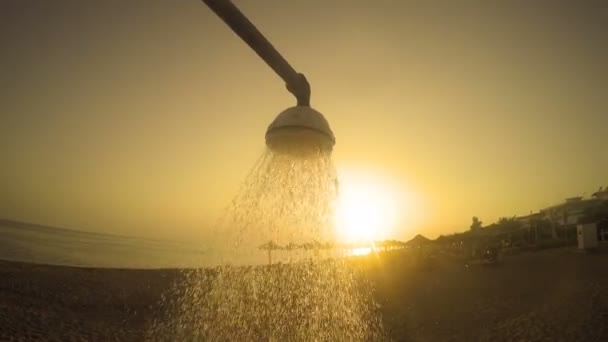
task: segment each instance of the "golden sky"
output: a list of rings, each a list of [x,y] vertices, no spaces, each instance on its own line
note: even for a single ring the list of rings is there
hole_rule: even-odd
[[[425,216],[415,227],[399,227],[395,238],[407,238],[418,232],[431,237],[467,229],[474,214],[489,224],[500,216],[525,214],[573,195],[591,194],[599,185],[608,185],[608,43],[608,3],[603,1],[325,1],[234,0],[237,4],[298,71],[305,73],[312,86],[312,105],[327,117],[338,140],[333,156],[338,169],[370,169],[410,192],[425,206]],[[184,238],[205,233],[231,198],[264,147],[264,129],[280,111],[295,104],[279,78],[200,1],[10,1],[0,2],[0,217],[88,230],[144,236]]]

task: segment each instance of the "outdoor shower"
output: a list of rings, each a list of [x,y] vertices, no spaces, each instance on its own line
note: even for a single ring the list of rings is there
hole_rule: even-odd
[[[288,90],[297,98],[297,105],[281,112],[266,130],[266,148],[253,166],[219,221],[206,256],[217,265],[211,272],[193,269],[172,289],[165,306],[172,308],[166,318],[156,321],[149,336],[169,333],[172,340],[229,341],[383,341],[381,318],[373,297],[372,288],[344,256],[337,238],[333,213],[338,192],[337,174],[331,156],[335,138],[323,115],[310,107],[310,87],[304,75],[297,73],[237,8],[228,0],[202,0],[236,33],[284,80]]]

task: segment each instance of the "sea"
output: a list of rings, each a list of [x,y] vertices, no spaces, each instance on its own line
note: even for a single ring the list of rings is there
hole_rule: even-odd
[[[205,259],[205,249],[201,243],[176,241],[171,241],[89,232],[17,222],[0,221],[0,259],[5,260],[44,264],[89,267],[120,268],[184,268],[209,266]]]
[[[83,231],[4,220],[0,220],[0,260],[5,260],[41,264],[103,268],[131,268],[140,269],[213,267],[224,263],[247,265],[265,264],[269,262],[267,251],[255,249],[240,253],[236,250],[229,251],[230,259],[223,257],[227,252],[215,244],[202,241],[174,241],[128,236]],[[300,260],[307,260],[315,255],[314,251],[304,251],[300,250],[288,251],[275,250],[272,254],[272,261],[284,263]],[[369,254],[373,249],[365,247],[353,247],[321,252],[321,257],[337,257],[360,256]]]

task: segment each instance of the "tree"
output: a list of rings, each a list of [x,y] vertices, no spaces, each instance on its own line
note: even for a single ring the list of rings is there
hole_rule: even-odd
[[[500,217],[497,223],[497,226],[506,230],[516,230],[520,228],[521,228],[521,222],[517,221],[516,217]]]
[[[477,216],[474,216],[472,219],[472,223],[470,227],[471,231],[477,231],[482,228],[482,223]]]

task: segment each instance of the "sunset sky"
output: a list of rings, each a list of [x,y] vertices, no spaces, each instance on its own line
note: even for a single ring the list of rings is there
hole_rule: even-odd
[[[474,214],[487,224],[502,216],[523,215],[575,195],[589,195],[608,180],[608,1],[427,1],[233,0],[295,68],[306,75],[312,86],[311,106],[325,114],[338,140],[333,155],[339,173],[365,172],[398,189],[408,200],[401,204],[401,222],[393,237],[405,240],[418,232],[430,237],[467,229]],[[264,132],[277,113],[296,103],[279,78],[242,41],[199,0],[53,1],[7,0],[0,3],[0,217],[93,231],[155,237],[185,238],[204,235],[226,206],[264,147]]]

